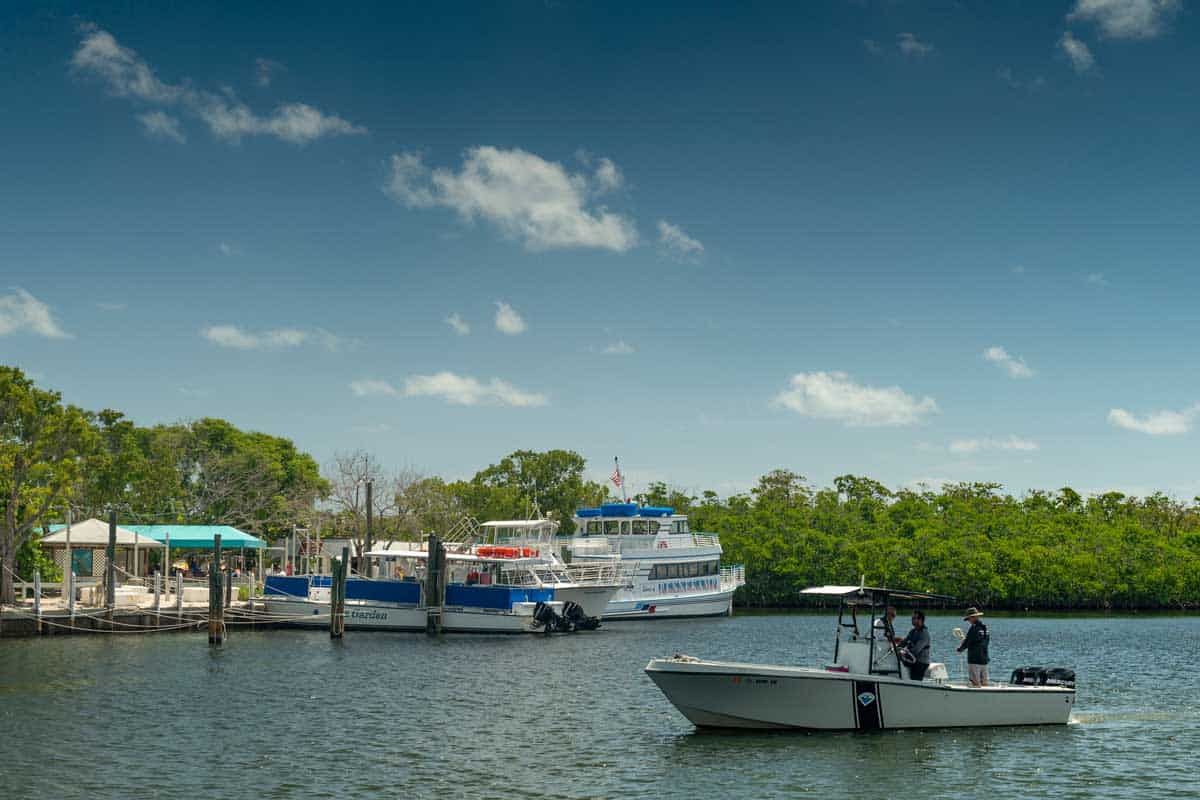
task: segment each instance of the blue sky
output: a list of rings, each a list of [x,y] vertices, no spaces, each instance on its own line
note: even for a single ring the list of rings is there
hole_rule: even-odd
[[[387,463],[457,478],[517,448],[579,450],[602,479],[618,454],[635,490],[651,480],[727,494],[782,466],[823,484],[848,471],[898,485],[947,480],[995,480],[1014,492],[1043,487],[1200,495],[1194,423],[1200,416],[1194,298],[1199,295],[1195,129],[1200,129],[1200,23],[1189,3],[1158,0],[921,3],[864,1],[798,4],[668,5],[588,2],[337,6],[297,3],[276,14],[239,7],[6,4],[0,29],[0,363],[16,364],[85,408],[118,407],[143,424],[209,415],[292,438],[324,462],[336,451],[367,447]]]

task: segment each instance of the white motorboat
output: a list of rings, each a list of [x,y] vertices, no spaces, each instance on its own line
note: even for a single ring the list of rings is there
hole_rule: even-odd
[[[604,612],[603,619],[623,619],[720,616],[731,613],[733,593],[745,582],[743,566],[720,566],[722,551],[718,535],[691,531],[686,514],[676,514],[673,508],[642,506],[632,503],[612,503],[577,510],[574,516],[576,533],[570,544],[569,568],[573,577],[585,570],[619,562],[630,583],[618,590]]]
[[[624,576],[620,562],[600,562],[569,569],[560,557],[556,540],[557,522],[545,519],[489,521],[480,524],[475,544],[470,545],[467,552],[483,556],[500,557],[497,582],[508,585],[552,589],[553,600],[576,603],[587,617],[600,618],[618,591],[629,587],[630,581]]]
[[[676,708],[696,726],[725,728],[832,730],[861,730],[1067,724],[1076,700],[1073,670],[1032,668],[1014,671],[1014,682],[975,687],[950,680],[944,664],[931,664],[922,680],[911,680],[903,653],[890,643],[890,624],[876,625],[877,613],[893,601],[936,602],[951,598],[918,592],[860,586],[825,586],[806,589],[803,593],[840,599],[837,635],[832,663],[819,667],[781,666],[704,660],[685,655],[654,659],[645,667],[648,675]],[[862,611],[870,611],[864,624]]]

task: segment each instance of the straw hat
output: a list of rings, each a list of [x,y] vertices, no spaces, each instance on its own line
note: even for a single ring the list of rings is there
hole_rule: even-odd
[[[963,617],[964,621],[968,620],[972,617],[983,617],[983,612],[979,610],[975,607],[969,607]]]

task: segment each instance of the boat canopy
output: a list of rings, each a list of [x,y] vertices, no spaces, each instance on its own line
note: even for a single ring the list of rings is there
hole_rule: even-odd
[[[835,597],[841,598],[845,603],[867,605],[886,603],[890,600],[926,600],[944,602],[954,601],[952,596],[894,588],[864,586],[826,585],[803,589],[799,594]]]
[[[609,503],[598,507],[580,508],[576,510],[575,517],[580,518],[615,517],[626,518],[638,516],[643,517],[668,517],[674,515],[674,508],[670,507],[650,506],[639,506],[635,503]]]

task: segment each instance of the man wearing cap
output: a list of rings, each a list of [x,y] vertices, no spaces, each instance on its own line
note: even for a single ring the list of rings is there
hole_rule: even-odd
[[[966,610],[963,620],[972,623],[964,639],[957,649],[958,653],[967,650],[968,674],[970,685],[974,687],[983,687],[988,685],[988,666],[989,661],[988,646],[990,637],[986,626],[981,620],[983,613],[974,606]]]

